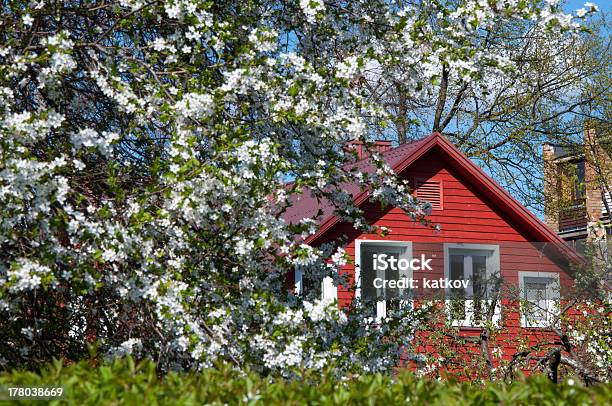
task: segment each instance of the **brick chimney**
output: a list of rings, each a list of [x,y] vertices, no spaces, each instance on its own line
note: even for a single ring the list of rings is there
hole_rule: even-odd
[[[391,141],[385,140],[376,140],[375,143],[376,150],[381,154],[387,151],[392,149],[392,146]]]
[[[367,147],[363,141],[359,140],[350,140],[345,145],[345,151],[356,151],[359,160],[366,158],[368,155],[368,151]],[[391,141],[387,140],[375,140],[374,143],[374,147],[378,153],[383,153],[387,151],[392,149],[392,145]]]

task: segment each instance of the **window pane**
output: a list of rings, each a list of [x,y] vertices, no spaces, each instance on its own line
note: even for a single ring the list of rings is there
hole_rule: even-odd
[[[457,288],[452,288],[450,291],[451,298],[450,309],[451,316],[457,320],[461,320],[465,319],[465,303],[466,293],[463,289]],[[464,255],[456,254],[450,254],[450,279],[456,280],[460,280],[464,279],[464,263],[465,259]]]
[[[378,298],[381,293],[381,289],[376,289],[374,286],[374,280],[377,276],[373,264],[374,256],[377,252],[369,250],[362,250],[360,269],[361,275],[361,295],[364,300],[373,300]]]
[[[463,268],[464,260],[464,256],[462,255],[452,254],[450,257],[450,263],[451,269],[450,273],[451,279],[462,279],[464,272]]]
[[[382,246],[369,246],[362,248],[361,264],[360,268],[361,274],[361,293],[363,299],[374,300],[379,300],[396,298],[401,294],[400,289],[394,288],[376,288],[374,285],[374,280],[379,277],[384,281],[399,280],[400,276],[400,272],[397,266],[397,262],[400,257],[398,249],[394,249]],[[381,261],[377,261],[377,270],[374,269],[374,256],[379,256],[383,254],[387,254],[386,261],[388,264],[387,270],[380,270],[384,267]],[[391,258],[395,258],[395,269],[391,269]],[[381,281],[377,281],[376,285],[381,287]]]
[[[544,323],[548,320],[548,301],[552,298],[547,296],[553,282],[552,278],[530,277],[524,277],[524,299],[529,302],[529,305],[526,313],[527,319],[527,324],[532,326]]]
[[[487,310],[483,300],[486,294],[487,274],[487,255],[472,255],[472,269],[473,297],[473,305],[474,313],[473,318],[476,323],[486,320],[486,314]]]
[[[574,240],[574,247],[576,251],[583,255],[585,255],[586,251],[586,238],[580,238]]]
[[[473,279],[473,290],[475,298],[480,298],[484,296],[486,292],[487,276],[487,271],[486,267],[487,257],[484,255],[473,255],[472,258],[473,273],[472,271]]]
[[[399,280],[400,276],[399,270],[397,265],[395,271],[390,267],[386,269],[384,278],[388,281],[393,280]],[[387,288],[389,287],[383,289],[385,299],[393,299],[399,297],[399,288]],[[399,255],[396,253],[386,252],[388,256],[387,259],[391,258],[391,257],[395,258],[399,261]]]
[[[452,254],[450,257],[450,279],[456,280],[460,280],[464,279],[464,255]],[[460,289],[451,289],[453,295],[461,293],[463,291]]]

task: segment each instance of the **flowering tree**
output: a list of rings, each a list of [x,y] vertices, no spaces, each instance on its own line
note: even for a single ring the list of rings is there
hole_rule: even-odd
[[[478,69],[485,64],[503,75],[513,65],[494,50],[481,51],[477,43],[462,40],[502,22],[526,22],[568,37],[577,25],[550,3],[528,2],[430,1],[440,11],[439,23],[458,40],[449,42],[428,26],[428,21],[414,12],[410,1],[275,1],[224,2],[123,0],[116,2],[2,2],[0,26],[0,366],[32,364],[60,355],[76,359],[85,353],[87,344],[96,341],[109,356],[130,353],[154,357],[162,368],[203,367],[220,360],[286,374],[335,362],[339,371],[392,369],[425,310],[386,320],[380,329],[361,314],[358,304],[349,315],[324,302],[296,297],[286,286],[285,275],[297,265],[314,277],[335,276],[345,256],[333,246],[311,247],[301,241],[316,230],[316,217],[290,225],[279,219],[291,193],[307,190],[334,203],[338,213],[359,228],[369,228],[341,185],[349,180],[370,189],[373,197],[402,208],[419,220],[429,209],[411,199],[405,186],[374,153],[371,158],[379,170],[370,174],[347,172],[345,164],[355,158],[340,147],[347,139],[365,139],[370,128],[388,118],[384,111],[369,101],[355,81],[372,63],[391,70],[405,63],[408,56],[424,67],[441,60],[462,67],[458,72],[468,82],[479,83]],[[426,69],[406,81],[409,90],[441,79],[437,69]]]
[[[424,60],[421,55],[424,49],[407,44],[401,64],[392,67],[370,64],[360,83],[368,91],[368,96],[389,113],[393,124],[379,129],[385,136],[402,142],[435,131],[443,132],[464,153],[475,160],[520,201],[531,209],[542,211],[541,146],[543,142],[561,143],[574,142],[581,136],[586,118],[603,118],[592,106],[606,103],[610,41],[605,20],[587,19],[584,31],[579,35],[567,37],[527,20],[497,19],[494,25],[475,28],[466,34],[447,29],[447,10],[445,2],[416,2],[413,12],[406,18],[427,20],[427,32],[432,34],[442,47],[452,45],[473,52],[472,59],[433,56]],[[574,12],[578,21],[590,15],[597,7],[590,2]],[[431,70],[437,73],[435,81],[427,81]],[[466,76],[479,79],[469,81]]]

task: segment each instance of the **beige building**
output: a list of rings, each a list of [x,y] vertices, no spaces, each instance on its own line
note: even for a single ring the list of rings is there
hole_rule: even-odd
[[[612,224],[609,212],[612,206],[611,192],[612,186],[612,140],[608,132],[587,129],[584,133],[584,145],[572,147],[547,143],[543,145],[545,209],[545,221],[552,228],[571,246],[584,253],[587,246],[600,252],[607,258],[606,251],[612,252]],[[600,241],[599,245],[590,243],[594,241]]]

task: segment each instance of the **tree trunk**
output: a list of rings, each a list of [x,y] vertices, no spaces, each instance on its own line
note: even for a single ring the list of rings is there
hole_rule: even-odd
[[[443,64],[442,70],[442,74],[439,94],[434,121],[433,127],[433,131],[440,131],[440,124],[445,105],[446,103],[448,87],[448,81],[449,73],[447,67]]]
[[[547,366],[548,370],[548,376],[551,381],[556,384],[558,383],[558,367],[561,361],[561,356],[560,349],[554,349],[548,356],[548,362]]]
[[[487,377],[490,379],[493,366],[493,364],[489,348],[489,341],[490,333],[488,328],[484,328],[480,336],[480,347],[481,353],[484,358]]]
[[[398,112],[396,122],[397,135],[399,144],[404,144],[407,140],[407,121],[406,117],[408,109],[407,102],[407,98],[405,93],[402,88],[401,84],[396,83],[396,90],[398,94]]]

